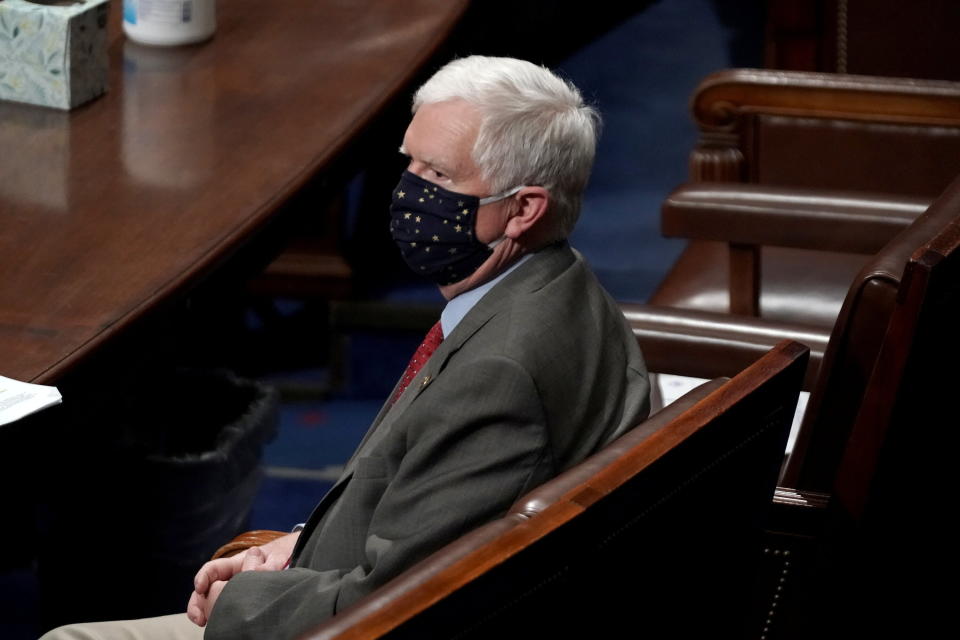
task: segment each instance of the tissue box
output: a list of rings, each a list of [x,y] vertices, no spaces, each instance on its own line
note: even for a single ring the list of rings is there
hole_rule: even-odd
[[[0,0],[0,99],[17,101],[65,109],[73,108],[106,92],[108,75],[107,46],[107,14],[110,0],[61,1],[55,4],[43,4],[26,0]]]

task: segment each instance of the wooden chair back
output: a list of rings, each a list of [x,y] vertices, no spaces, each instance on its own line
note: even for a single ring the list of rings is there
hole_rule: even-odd
[[[700,130],[700,140],[690,157],[690,183],[719,182],[863,193],[922,198],[928,202],[941,193],[960,170],[960,83],[941,81],[747,69],[717,71],[701,82],[692,99],[693,116]],[[832,251],[803,251],[790,247],[694,240],[649,302],[831,327],[848,284],[867,257]]]
[[[873,521],[902,520],[906,511],[916,512],[916,504],[952,481],[952,458],[956,451],[956,427],[960,422],[955,395],[959,378],[955,369],[960,357],[960,184],[959,180],[949,194],[930,207],[930,219],[942,217],[948,220],[933,237],[915,250],[907,263],[890,322],[864,396],[864,402],[844,451],[834,489],[838,504],[855,522]]]
[[[691,108],[702,137],[690,157],[690,179],[695,182],[744,182],[769,185],[853,190],[935,197],[960,173],[960,82],[752,69],[731,69],[710,74],[696,89]]]
[[[602,451],[521,499],[506,516],[456,541],[303,637],[315,638],[484,638],[532,633],[538,636],[614,635],[641,622],[645,633],[667,632],[680,638],[703,632],[722,636],[733,635],[759,554],[763,512],[770,502],[785,439],[809,351],[799,343],[785,341],[729,382],[712,384],[706,397],[667,408]]]
[[[960,361],[960,206],[960,183],[956,183],[924,214],[927,221],[941,219],[935,230],[909,257],[893,299],[889,322],[872,369],[862,374],[869,377],[848,438],[829,447],[830,461],[820,451],[804,460],[808,472],[818,464],[838,464],[827,494],[777,491],[772,530],[764,545],[779,555],[767,558],[765,600],[758,605],[751,630],[772,640],[816,637],[931,636],[953,622],[945,616],[952,609],[943,601],[942,576],[949,565],[954,533],[952,508],[957,443],[956,363]],[[801,484],[809,481],[810,473],[801,477]]]
[[[937,203],[936,207],[953,207],[954,221],[913,254],[907,266],[890,325],[860,413],[842,458],[830,511],[831,530],[837,533],[830,542],[831,568],[818,583],[824,622],[820,627],[843,634],[935,636],[951,624],[952,594],[942,588],[942,577],[955,564],[949,551],[955,542],[953,513],[958,419],[956,393],[958,377],[954,368],[960,357],[960,211],[957,200]]]
[[[905,306],[912,288],[917,286],[914,273],[925,273],[923,263],[915,256],[928,254],[944,244],[960,218],[960,178],[957,178],[933,205],[865,265],[851,286],[830,338],[818,378],[793,453],[785,471],[782,484],[792,488],[828,493],[832,491],[838,468],[856,422],[871,431],[878,424],[877,410],[895,399],[905,361],[891,364],[892,352],[905,359],[916,336],[912,331],[923,328],[920,323],[925,301]],[[942,330],[939,335],[947,349],[951,336]],[[872,437],[884,438],[876,430]]]

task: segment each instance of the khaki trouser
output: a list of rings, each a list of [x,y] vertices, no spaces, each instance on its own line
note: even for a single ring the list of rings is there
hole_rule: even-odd
[[[166,616],[129,620],[71,624],[54,629],[42,636],[41,640],[200,640],[203,636],[204,629],[191,622],[185,613]]]

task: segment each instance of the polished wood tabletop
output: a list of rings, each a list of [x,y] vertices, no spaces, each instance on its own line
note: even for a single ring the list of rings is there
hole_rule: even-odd
[[[109,93],[71,112],[0,101],[0,375],[36,382],[53,382],[120,331],[204,273],[263,228],[272,215],[308,181],[325,170],[427,62],[464,13],[467,0],[271,0],[234,0],[219,3],[216,37],[206,43],[180,48],[149,48],[126,41],[120,28],[118,2],[111,8]]]

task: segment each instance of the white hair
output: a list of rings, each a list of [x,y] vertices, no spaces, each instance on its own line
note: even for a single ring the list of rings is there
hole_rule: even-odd
[[[600,120],[599,112],[585,104],[578,89],[544,67],[513,58],[472,56],[451,61],[434,74],[413,96],[413,113],[422,105],[460,99],[478,108],[481,114],[481,123],[472,156],[495,195],[517,185],[542,186],[549,191],[552,203],[551,210],[557,225],[556,238],[564,238],[571,232],[579,215],[581,200],[593,163]]]

